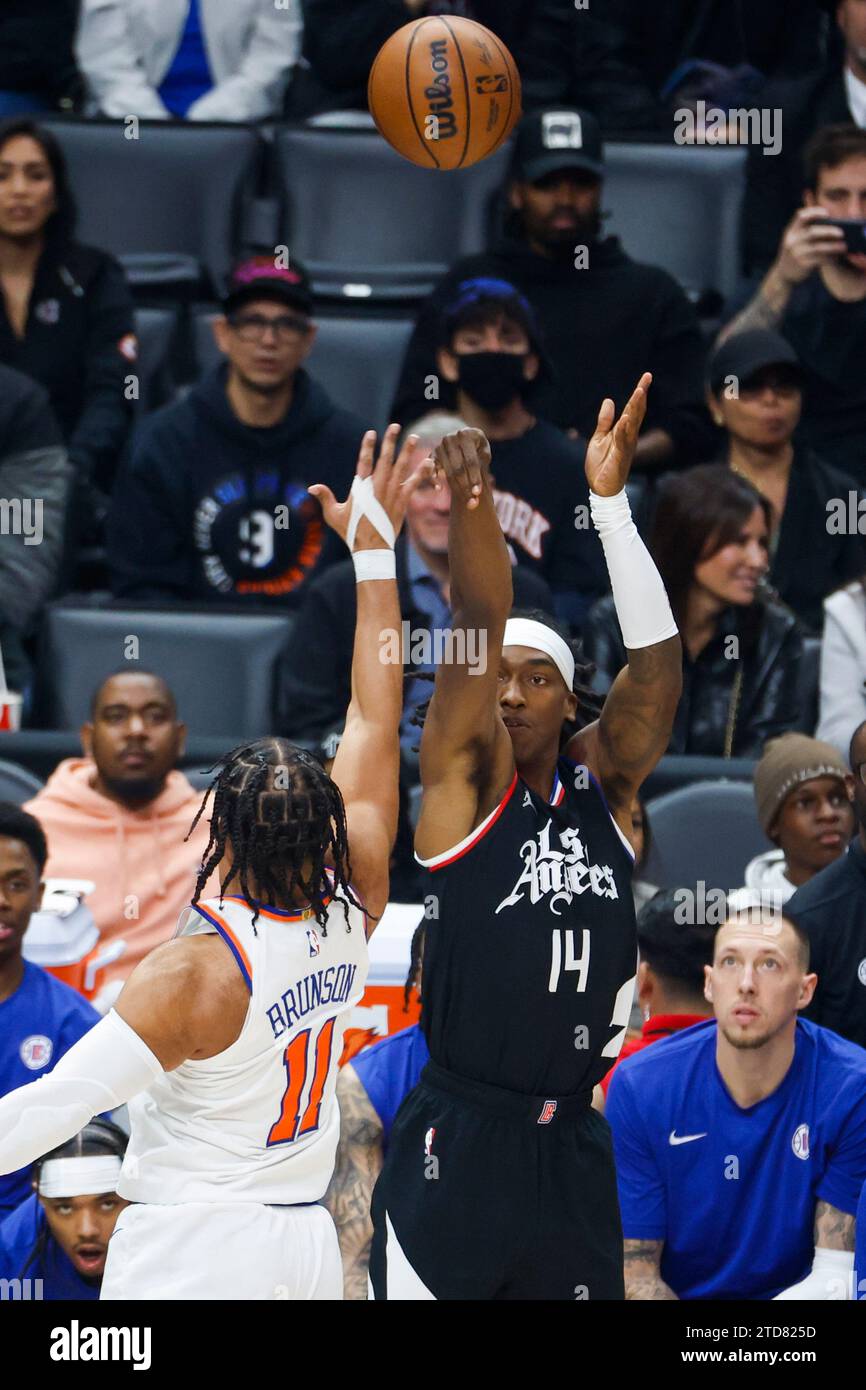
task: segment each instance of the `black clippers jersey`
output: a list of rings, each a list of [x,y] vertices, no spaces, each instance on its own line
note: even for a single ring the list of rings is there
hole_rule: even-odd
[[[530,1095],[566,1096],[592,1088],[614,1063],[624,1039],[632,1003],[637,959],[636,927],[631,884],[633,853],[609,812],[601,788],[586,768],[561,757],[549,804],[516,776],[500,804],[462,843],[423,864],[430,870],[423,969],[423,1024],[433,1062],[464,1077]]]

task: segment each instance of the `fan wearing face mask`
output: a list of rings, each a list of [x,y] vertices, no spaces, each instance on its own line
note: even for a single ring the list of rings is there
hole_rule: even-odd
[[[583,466],[585,446],[533,412],[535,387],[550,377],[551,370],[545,354],[535,316],[526,298],[509,282],[483,276],[461,282],[443,312],[437,361],[440,375],[456,389],[457,411],[466,423],[483,431],[491,445],[495,508],[515,561],[535,569],[551,586],[558,615],[578,627],[594,599],[609,589],[601,545],[589,519],[589,499]]]

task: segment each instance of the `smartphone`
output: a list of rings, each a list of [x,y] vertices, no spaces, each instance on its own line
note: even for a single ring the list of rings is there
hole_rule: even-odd
[[[858,219],[828,219],[829,224],[838,228],[844,233],[847,252],[866,255],[866,221]]]

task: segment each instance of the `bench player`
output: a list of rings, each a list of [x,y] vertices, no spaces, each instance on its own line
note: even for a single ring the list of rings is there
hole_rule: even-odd
[[[214,786],[209,840],[192,906],[177,938],[152,952],[131,975],[116,1005],[46,1078],[8,1094],[0,1103],[0,1172],[18,1168],[70,1137],[95,1114],[131,1100],[131,1138],[117,1190],[130,1201],[110,1242],[102,1290],[103,1299],[338,1299],[343,1295],[340,1256],[333,1221],[320,1202],[331,1176],[340,1125],[334,1085],[346,1015],[363,993],[367,967],[367,934],[387,902],[389,857],[397,825],[402,666],[380,661],[380,631],[400,628],[393,549],[408,495],[426,466],[410,467],[411,438],[395,463],[397,426],[387,430],[377,468],[371,469],[376,435],[365,434],[350,499],[339,505],[325,487],[313,487],[328,522],[350,545],[359,583],[351,701],[339,751],[329,777],[314,758],[281,739],[263,738],[226,756]],[[221,896],[198,901],[212,870],[219,872]]]
[[[424,1027],[432,1058],[398,1115],[373,1201],[375,1232],[370,1268],[376,1298],[515,1299],[622,1299],[623,1249],[609,1127],[590,1106],[593,1087],[613,1064],[625,1035],[634,991],[636,936],[631,887],[631,806],[636,792],[667,746],[681,686],[681,642],[660,577],[632,522],[625,487],[652,378],[644,374],[618,422],[612,400],[604,401],[586,456],[592,518],[602,541],[628,657],[597,719],[583,727],[573,651],[548,622],[509,616],[512,598],[509,556],[494,510],[487,440],[475,429],[447,435],[433,455],[452,488],[449,553],[454,631],[485,633],[490,660],[484,675],[456,662],[439,666],[421,741],[422,810],[416,833],[416,856],[430,871],[424,974]]]

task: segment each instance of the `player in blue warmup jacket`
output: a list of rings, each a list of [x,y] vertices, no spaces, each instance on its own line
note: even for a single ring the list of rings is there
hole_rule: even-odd
[[[613,1132],[624,1237],[626,1297],[633,1299],[851,1299],[856,1210],[866,1173],[866,1050],[797,1016],[812,997],[817,977],[809,972],[807,936],[796,924],[754,904],[751,910],[731,913],[717,932],[713,963],[706,968],[706,993],[716,1016],[630,1058],[616,1068],[605,1111]]]
[[[337,1227],[344,1270],[344,1295],[347,1300],[362,1300],[367,1298],[367,1275],[373,1228],[370,1207],[372,1192],[382,1166],[394,1118],[407,1095],[413,1090],[430,1055],[420,1022],[382,1039],[357,1054],[340,1072],[337,1088],[341,1117],[341,1131],[333,1178],[325,1200]],[[420,998],[425,924],[422,918],[413,935],[404,997],[407,1009],[413,988]]]
[[[77,1135],[33,1165],[33,1193],[0,1223],[0,1279],[21,1281],[21,1296],[48,1301],[95,1300],[99,1297],[108,1244],[118,1216],[127,1204],[115,1191],[128,1136],[115,1123],[95,1118]]]
[[[855,1276],[854,1295],[859,1300],[866,1300],[866,1182],[860,1195],[856,1216],[855,1269]]]
[[[49,1072],[56,1061],[99,1021],[99,1015],[81,995],[22,957],[22,940],[32,913],[38,909],[42,895],[41,877],[47,857],[45,836],[37,819],[10,803],[0,802],[0,1097]],[[0,1177],[0,1219],[31,1194],[29,1166]]]

